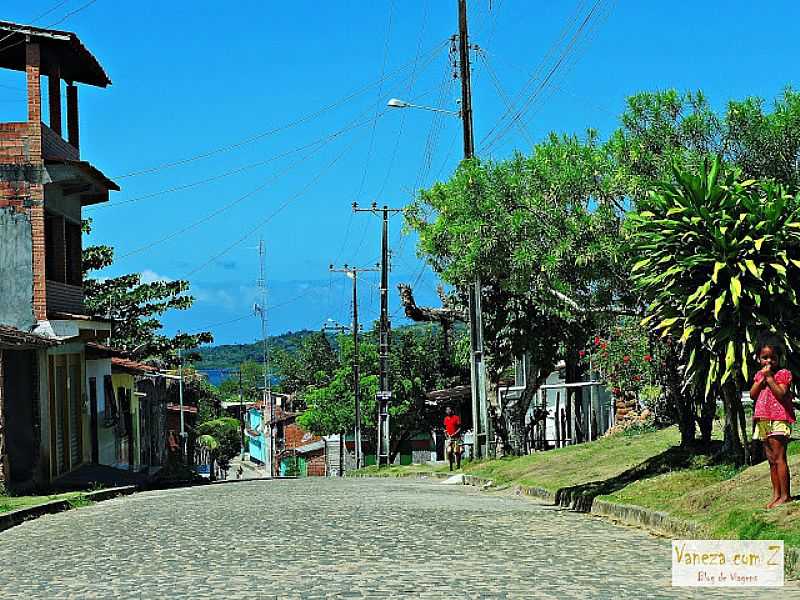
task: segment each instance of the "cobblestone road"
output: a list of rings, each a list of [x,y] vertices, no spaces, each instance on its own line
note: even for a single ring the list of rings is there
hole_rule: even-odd
[[[546,506],[521,498],[483,493],[473,488],[421,481],[308,479],[292,481],[255,481],[197,488],[144,493],[42,518],[0,533],[0,598],[95,598],[361,598],[689,598],[762,597],[764,592],[718,591],[712,594],[670,588],[669,543],[640,531],[615,526],[598,519]],[[781,591],[783,598],[800,598],[799,589]]]

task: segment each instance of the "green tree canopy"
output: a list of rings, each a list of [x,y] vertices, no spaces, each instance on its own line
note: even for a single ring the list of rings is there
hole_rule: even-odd
[[[618,245],[622,201],[609,157],[591,130],[583,141],[575,136],[552,136],[535,146],[530,157],[519,155],[501,163],[465,161],[450,180],[423,191],[407,215],[407,224],[420,234],[419,252],[442,278],[457,289],[465,302],[464,288],[477,276],[481,278],[488,375],[495,384],[517,356],[529,355],[528,386],[519,401],[509,401],[503,407],[511,440],[507,445],[518,451],[526,413],[532,396],[561,357],[577,366],[577,351],[567,350],[584,342],[599,315],[613,312],[628,281],[621,269]]]

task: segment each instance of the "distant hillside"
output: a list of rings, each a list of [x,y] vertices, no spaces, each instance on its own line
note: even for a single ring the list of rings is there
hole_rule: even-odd
[[[237,344],[201,347],[197,352],[202,357],[202,361],[197,363],[196,367],[203,370],[222,369],[236,369],[242,362],[249,361],[262,362],[263,345],[259,341],[249,344]],[[305,337],[315,332],[308,330],[302,330],[269,337],[269,346],[271,351],[279,348],[291,352],[297,349]],[[438,330],[438,325],[428,324],[412,324],[393,328],[395,332],[410,329],[414,331],[422,332],[432,327]],[[461,331],[464,326],[458,323],[456,330]]]
[[[262,362],[263,348],[261,341],[248,344],[237,344],[201,347],[197,351],[203,359],[195,365],[204,370],[211,369],[235,369],[242,363],[246,361]],[[280,349],[288,351],[293,351],[300,346],[303,338],[313,333],[310,329],[296,332],[289,332],[276,336],[270,336],[268,340],[270,350]]]

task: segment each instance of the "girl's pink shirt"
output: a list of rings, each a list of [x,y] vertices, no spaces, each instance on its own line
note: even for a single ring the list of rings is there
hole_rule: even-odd
[[[765,386],[761,391],[755,403],[754,419],[761,420],[775,420],[786,421],[793,424],[795,421],[793,405],[791,399],[791,394],[787,392],[782,401],[777,399],[769,387]],[[792,379],[792,375],[790,371],[786,369],[781,369],[774,376],[776,383],[788,386],[790,386]],[[754,378],[754,383],[760,382],[764,377],[762,372],[758,371]]]

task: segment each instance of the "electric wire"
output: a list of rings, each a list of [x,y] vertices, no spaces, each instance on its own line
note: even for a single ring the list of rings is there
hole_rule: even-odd
[[[75,9],[63,16],[58,20],[44,27],[44,29],[49,29],[67,20],[72,16],[94,4],[98,0],[90,0],[76,9]],[[25,43],[25,38],[19,41],[0,48],[0,52],[1,52]],[[64,4],[65,2],[62,3],[49,10],[42,14],[39,18],[42,18]],[[13,36],[16,32],[12,32],[0,39],[0,43]],[[33,22],[39,19],[35,19]]]
[[[500,98],[508,110],[514,110],[509,97],[504,90],[496,74],[492,68],[487,55],[485,52],[478,52],[478,55],[482,60],[488,74]],[[533,139],[524,121],[516,122],[518,130],[525,139],[531,148],[534,144]]]
[[[319,172],[298,192],[285,201],[274,211],[259,221],[242,236],[226,247],[221,251],[215,254],[199,266],[189,271],[187,275],[191,276],[202,270],[250,237],[262,227],[276,216],[289,205],[301,197],[311,189],[319,180],[325,174],[333,168],[345,154],[349,152],[358,140],[356,139],[340,153],[327,165]]]
[[[417,50],[411,75],[405,95],[410,95],[417,78],[424,68],[430,61],[424,65],[422,69],[418,69],[420,59],[422,50],[422,44],[424,39],[424,35],[428,25],[430,5],[425,2],[422,23],[418,39]],[[405,112],[401,115],[399,129],[395,139],[395,143],[390,160],[386,175],[379,191],[377,197],[382,197],[395,164],[400,142],[404,131],[405,117]]]
[[[143,252],[179,236],[207,222],[253,196],[264,189],[270,184],[286,175],[289,172],[303,164],[329,142],[326,142],[302,157],[292,162],[284,169],[274,174],[264,181],[258,186],[199,219],[179,229],[175,230],[164,236],[132,250],[127,252],[118,258],[122,260]]]
[[[221,146],[195,155],[180,159],[164,162],[151,167],[114,176],[115,180],[155,173],[240,148],[262,139],[308,122],[334,109],[347,103],[385,81],[389,80],[411,67],[416,67],[416,60],[401,66],[376,81],[365,85],[339,99],[289,122],[245,138],[233,143]],[[425,54],[426,59],[434,56],[446,46],[447,41],[439,44]]]
[[[567,20],[556,41],[551,44],[544,56],[511,103],[514,106],[523,99],[528,92],[529,88],[541,79],[541,74],[544,70],[551,59],[568,35],[578,21],[586,0],[579,0],[578,4]],[[486,141],[503,123],[508,118],[515,113],[514,109],[509,110],[507,109],[491,129],[485,134],[480,143],[482,146]]]
[[[388,22],[384,45],[384,49],[380,80],[381,82],[378,87],[378,96],[376,100],[376,114],[380,109],[381,104],[383,101],[383,80],[388,59],[393,19],[395,2],[392,0],[389,6],[389,13]],[[361,180],[356,196],[357,201],[361,201],[361,197],[366,179],[369,165],[371,161],[374,145],[377,122],[374,122],[372,129],[367,154]]]
[[[371,123],[373,119],[369,119],[355,124],[351,124],[311,144],[311,146],[318,146],[305,155],[292,162],[284,169],[278,173],[273,175],[254,189],[240,196],[208,214],[186,226],[171,232],[167,235],[141,246],[122,255],[118,258],[123,259],[150,249],[155,246],[175,238],[207,222],[237,205],[261,191],[269,184],[283,176],[295,168],[303,164],[312,156],[328,144],[345,133]],[[376,119],[380,118],[389,110],[387,109],[377,115]]]
[[[129,199],[94,205],[87,207],[93,209],[115,207],[193,188],[217,181],[275,161],[297,153],[321,143],[331,140],[348,131],[377,121],[384,112],[367,121],[351,123],[340,129],[311,142],[282,153],[274,155],[266,159],[245,165],[219,174],[214,176],[146,194]]]
[[[550,68],[548,72],[522,106],[510,119],[510,121],[505,124],[495,133],[493,137],[487,140],[481,152],[486,153],[509,132],[516,122],[520,120],[543,91],[570,54],[591,20],[595,15],[603,0],[597,0],[585,17],[554,65]]]

